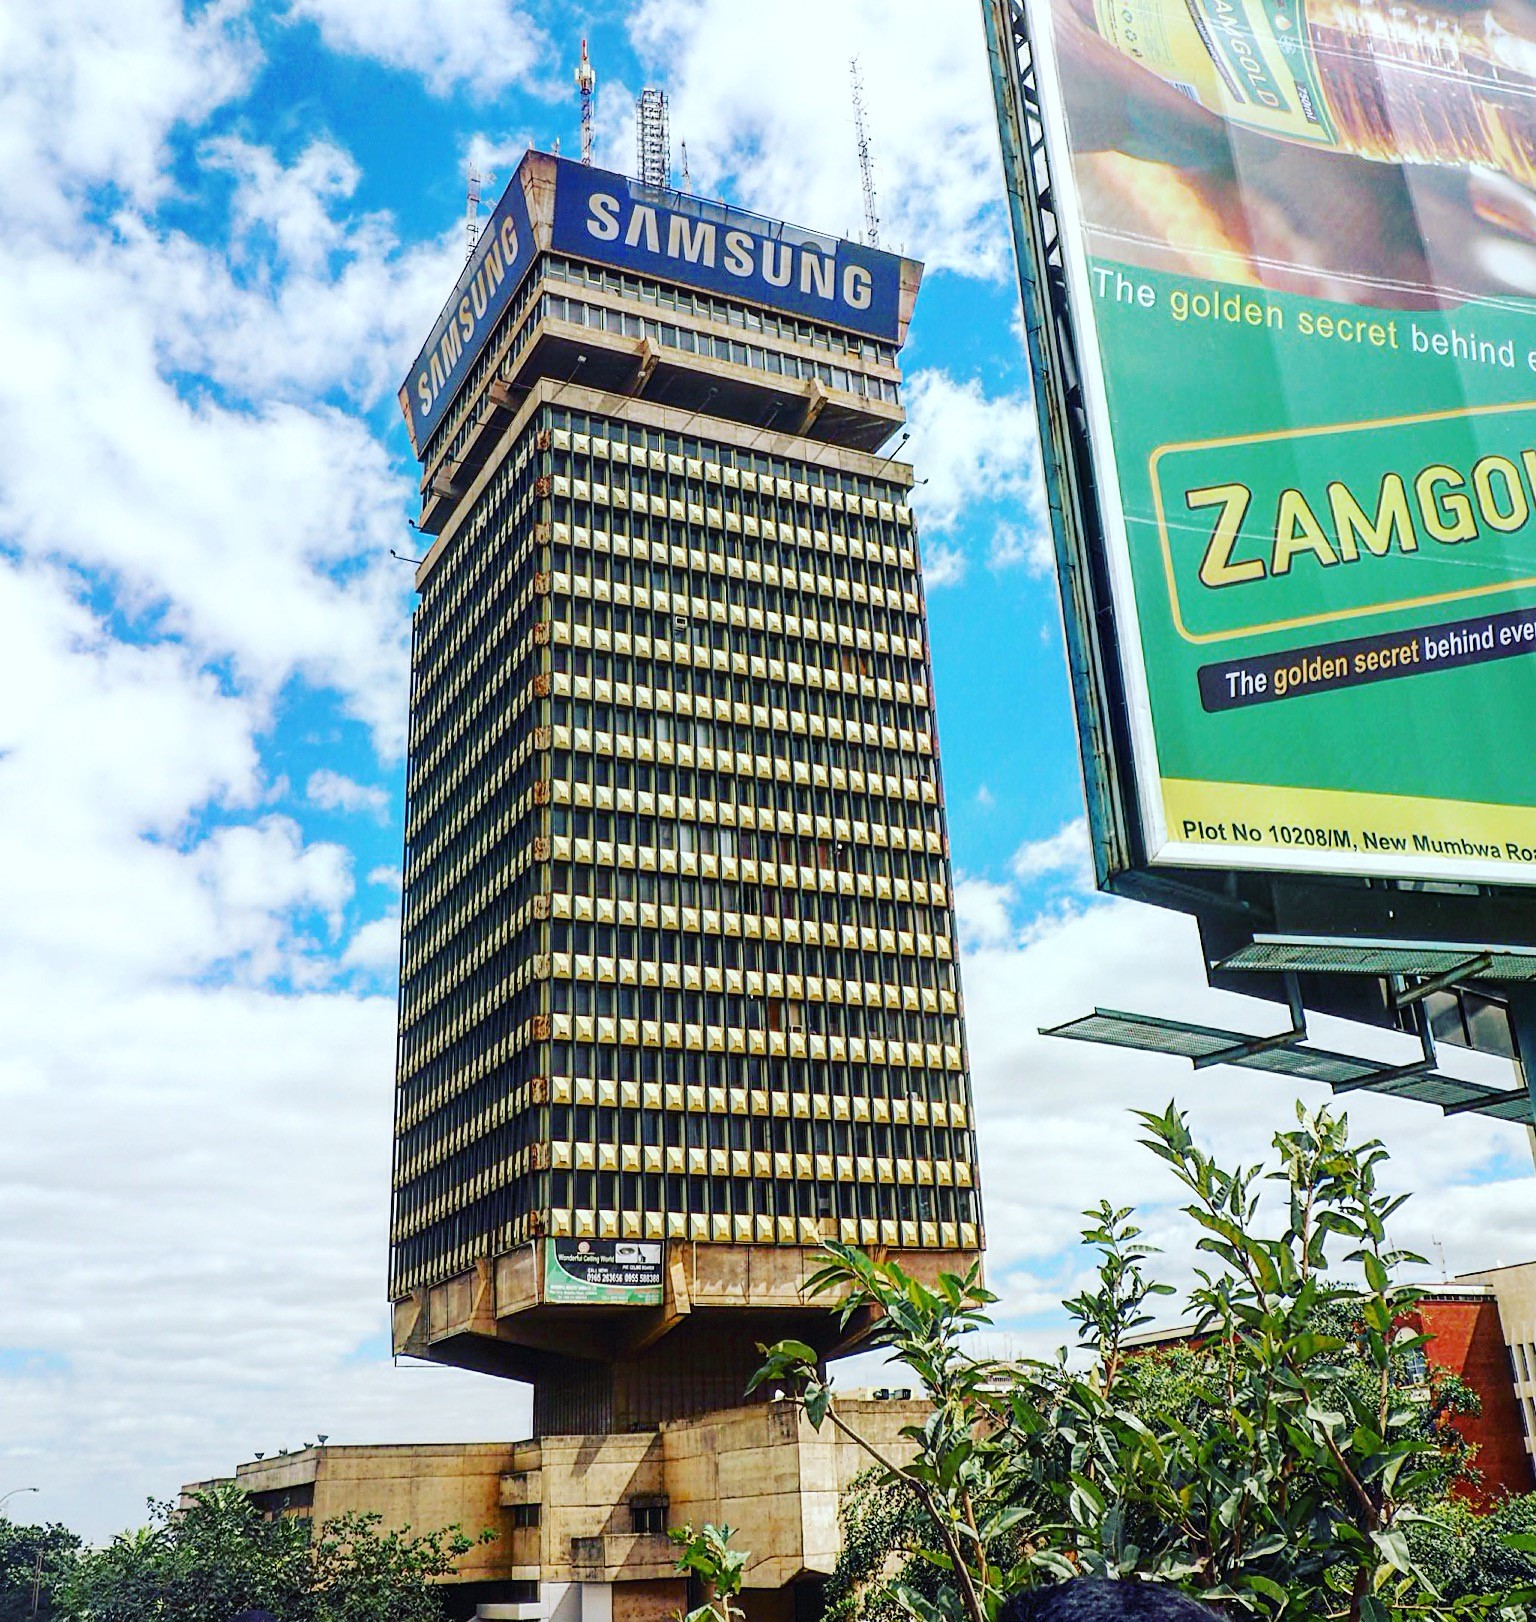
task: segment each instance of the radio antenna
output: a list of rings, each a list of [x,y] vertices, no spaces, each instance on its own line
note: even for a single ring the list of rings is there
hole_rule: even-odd
[[[581,162],[589,167],[592,163],[594,135],[594,102],[596,75],[589,58],[587,41],[584,37],[581,44],[581,58],[575,72],[575,82],[580,94],[581,120]]]
[[[466,264],[473,255],[478,239],[479,225],[478,216],[481,197],[481,172],[472,161],[468,168],[465,235],[466,239]]]
[[[872,151],[867,131],[863,90],[858,58],[850,59],[851,91],[858,153],[862,182],[865,220],[865,235],[869,245],[877,247],[879,243],[879,222],[873,173]]]

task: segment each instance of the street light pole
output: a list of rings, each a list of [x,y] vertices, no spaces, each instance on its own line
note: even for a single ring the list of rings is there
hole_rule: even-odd
[[[26,1486],[13,1489],[0,1496],[0,1510],[3,1510],[5,1504],[11,1497],[26,1493],[37,1493],[41,1490],[35,1486]]]

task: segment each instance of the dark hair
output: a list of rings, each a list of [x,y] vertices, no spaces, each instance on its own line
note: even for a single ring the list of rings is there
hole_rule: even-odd
[[[1079,1578],[1064,1583],[1018,1592],[1008,1599],[999,1614],[998,1622],[1202,1622],[1209,1622],[1219,1614],[1167,1585],[1131,1580],[1115,1581],[1093,1578]]]

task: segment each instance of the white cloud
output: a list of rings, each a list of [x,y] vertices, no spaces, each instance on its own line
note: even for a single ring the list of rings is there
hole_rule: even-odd
[[[6,1340],[57,1350],[58,1361],[27,1376],[0,1375],[0,1459],[9,1478],[43,1485],[36,1513],[61,1516],[97,1539],[142,1518],[144,1494],[169,1495],[180,1481],[226,1472],[235,1461],[328,1432],[334,1441],[504,1439],[527,1433],[526,1390],[468,1374],[397,1374],[383,1351],[385,1234],[394,1013],[392,999],[179,987],[104,995],[7,959],[8,1005],[0,1080],[0,1276],[13,1303]],[[19,1054],[46,1068],[46,1093],[12,1093],[8,1072]]]
[[[959,583],[965,576],[967,569],[967,556],[961,548],[938,541],[931,541],[922,546],[922,566],[925,585],[930,591]]]
[[[415,0],[291,0],[290,16],[315,22],[327,46],[340,53],[368,57],[395,68],[421,75],[436,94],[447,95],[460,85],[485,96],[529,79],[538,67],[545,43],[541,32],[516,0],[438,0],[430,6]]]
[[[1010,860],[1010,869],[1016,879],[1026,883],[1046,875],[1067,874],[1080,884],[1089,885],[1092,879],[1090,843],[1086,818],[1079,817],[1066,824],[1053,835],[1021,845]]]
[[[229,261],[179,233],[157,230],[144,216],[120,215],[114,224],[121,239],[104,252],[91,242],[75,250],[96,280],[108,272],[117,282],[116,295],[149,319],[148,337],[157,359],[182,371],[206,376],[236,398],[266,404],[280,398],[308,403],[335,389],[364,406],[394,395],[403,373],[463,264],[463,209],[451,211],[433,242],[402,251],[386,216],[351,211],[352,160],[327,142],[312,143],[285,169],[263,148],[227,139],[204,147],[204,161],[233,175],[233,253]]]
[[[260,59],[235,0],[216,0],[190,16],[176,0],[52,0],[48,5],[15,5],[0,9],[0,172],[6,176],[5,212],[59,225],[69,220],[81,191],[89,185],[111,184],[140,206],[168,192],[165,140],[178,121],[199,119],[243,85]]]
[[[221,179],[194,200],[210,216],[228,195],[229,250],[169,227],[157,206],[175,194],[168,155],[207,112],[244,88],[257,61],[235,5],[62,3],[0,10],[0,283],[0,349],[0,682],[12,697],[0,717],[0,1297],[15,1304],[0,1340],[25,1354],[0,1368],[0,1475],[43,1485],[36,1509],[100,1538],[142,1516],[143,1497],[324,1429],[339,1441],[524,1432],[524,1393],[466,1376],[418,1377],[409,1409],[387,1363],[384,1276],[394,998],[340,993],[352,967],[388,971],[394,919],[357,925],[352,854],[276,811],[295,713],[364,722],[382,773],[402,742],[409,577],[386,557],[413,489],[361,413],[387,395],[454,273],[457,219],[427,248],[403,253],[387,219],[356,210],[357,165],[335,143],[315,139],[284,163],[262,146],[225,137],[196,150]],[[375,810],[380,793],[321,769],[318,790]]]
[[[353,813],[366,812],[382,820],[387,814],[391,797],[381,786],[361,784],[330,768],[321,768],[310,774],[306,789],[306,797],[310,803],[325,810]]]
[[[459,1374],[404,1387],[387,1366],[383,1269],[394,1034],[394,1000],[327,991],[352,882],[350,854],[333,844],[305,842],[293,821],[267,811],[258,745],[270,718],[259,700],[228,690],[182,645],[129,645],[79,602],[73,572],[11,562],[0,566],[0,686],[27,699],[0,711],[0,1014],[0,1289],[15,1304],[0,1343],[42,1354],[0,1371],[0,1473],[44,1486],[37,1508],[100,1538],[140,1517],[144,1497],[325,1429],[339,1441],[523,1434],[525,1393]],[[349,941],[343,967],[390,968],[396,921],[367,923]]]
[[[395,890],[400,889],[403,879],[401,868],[381,865],[371,870],[366,877],[369,885],[383,886]]]
[[[248,238],[262,230],[274,238],[276,263],[312,271],[323,267],[330,255],[346,247],[346,231],[331,209],[351,196],[361,175],[352,157],[329,141],[313,140],[292,165],[283,167],[271,151],[230,136],[205,143],[201,157],[210,168],[227,170],[241,180],[233,198],[233,235],[236,243],[252,250]]]
[[[524,130],[514,134],[500,133],[493,136],[478,132],[471,136],[465,151],[466,181],[468,168],[471,164],[480,172],[482,184],[482,218],[500,197],[529,146],[547,147],[547,141],[540,142],[530,131]]]
[[[955,882],[955,903],[956,919],[963,941],[975,947],[1003,945],[1013,938],[1014,927],[1010,912],[1012,893],[1009,886],[978,878],[961,876]]]
[[[1022,565],[1031,576],[1043,577],[1053,573],[1055,565],[1054,545],[1050,531],[1044,520],[1043,501],[1039,501],[1039,514],[1032,512],[1030,522],[1022,524],[1008,522],[999,524],[994,532],[989,550],[988,563],[995,571]]]
[[[217,942],[215,962],[227,962],[233,945],[241,958],[251,958],[258,980],[295,970],[292,954],[302,937],[303,919],[311,913],[319,914],[333,938],[341,926],[342,910],[353,894],[350,852],[330,843],[305,844],[297,824],[286,818],[268,815],[253,825],[219,826],[193,849],[196,873],[212,904],[212,939]]]
[[[916,469],[928,482],[915,488],[911,501],[926,529],[946,531],[954,527],[968,506],[981,500],[1019,503],[1031,523],[1044,518],[1035,411],[1027,394],[988,396],[978,379],[961,380],[938,368],[915,371],[905,386],[912,438],[909,450]]]
[[[416,286],[432,255],[391,259],[389,235],[377,221],[323,224],[326,208],[351,185],[349,164],[314,148],[286,172],[251,147],[220,148],[238,176],[233,213],[247,251],[258,220],[273,236],[263,274],[237,278],[221,254],[154,226],[149,216],[123,212],[110,235],[90,235],[75,220],[39,229],[0,210],[0,275],[8,290],[0,315],[0,345],[12,359],[0,380],[0,528],[24,557],[64,557],[113,581],[127,612],[232,667],[237,680],[271,696],[294,674],[337,692],[391,749],[402,741],[406,579],[387,554],[412,491],[362,420],[305,392],[352,386],[363,403],[377,397],[399,365],[401,300],[426,325],[435,307]],[[220,391],[178,389],[171,370],[205,373]],[[346,313],[334,329],[310,343],[310,327],[329,311]],[[288,301],[306,288],[304,317],[291,322]]]
[[[856,234],[863,229],[863,206],[850,91],[849,58],[860,59],[881,215],[880,244],[964,274],[1001,277],[1008,254],[998,147],[979,9],[968,0],[853,0],[831,7],[813,0],[777,0],[770,17],[736,0],[642,0],[629,27],[645,68],[669,89],[674,162],[682,139],[688,142],[694,187],[821,231]],[[607,135],[604,160],[632,166],[632,139],[617,125]]]
[[[348,944],[342,959],[343,966],[349,969],[363,969],[375,971],[396,969],[399,961],[400,939],[400,918],[393,915],[364,924]]]

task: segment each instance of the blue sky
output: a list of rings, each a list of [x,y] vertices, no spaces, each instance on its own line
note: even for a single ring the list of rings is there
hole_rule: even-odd
[[[1078,1286],[1077,1211],[1104,1196],[1142,1204],[1174,1277],[1188,1277],[1161,1177],[1126,1113],[1178,1095],[1204,1138],[1232,1156],[1257,1154],[1292,1104],[1277,1084],[1041,1041],[1035,1029],[1100,1002],[1273,1025],[1273,1016],[1207,992],[1185,921],[1094,898],[1086,887],[1078,776],[975,0],[651,0],[574,10],[523,0],[60,1],[0,12],[0,663],[0,1488],[39,1485],[26,1507],[100,1537],[141,1518],[143,1498],[325,1432],[336,1442],[518,1436],[529,1417],[522,1389],[450,1371],[390,1365],[383,1298],[410,572],[388,550],[410,551],[415,478],[393,392],[461,265],[464,171],[472,156],[502,184],[527,142],[578,144],[572,70],[585,32],[599,76],[599,161],[629,167],[635,91],[664,83],[696,189],[826,230],[853,230],[862,216],[846,62],[861,57],[885,241],[928,262],[905,367],[952,832],[994,1287],[1012,1343],[1045,1348],[1062,1333],[1057,1301]],[[1394,1149],[1396,1176],[1418,1192],[1402,1238],[1465,1268],[1529,1256],[1535,1185],[1519,1131],[1365,1100],[1355,1114]]]

